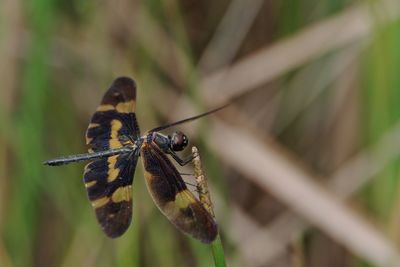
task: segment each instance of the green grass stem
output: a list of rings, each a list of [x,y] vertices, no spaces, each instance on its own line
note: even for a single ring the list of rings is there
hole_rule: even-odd
[[[225,255],[224,252],[221,239],[219,234],[218,234],[216,239],[211,245],[212,252],[214,260],[215,266],[216,267],[226,267]]]

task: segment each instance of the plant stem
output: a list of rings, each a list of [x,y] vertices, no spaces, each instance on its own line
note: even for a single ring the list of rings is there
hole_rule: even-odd
[[[223,248],[221,240],[220,235],[218,234],[215,241],[211,244],[212,253],[213,253],[214,262],[216,267],[226,267],[225,257]]]
[[[200,201],[209,213],[213,216],[215,221],[215,216],[211,199],[210,194],[208,188],[207,180],[202,170],[201,162],[199,153],[197,147],[192,147],[193,162],[194,168],[194,174],[196,178],[197,185],[197,189],[199,196]],[[221,240],[219,233],[218,232],[216,239],[211,243],[211,247],[213,255],[214,261],[216,267],[226,267],[225,257],[223,248]]]

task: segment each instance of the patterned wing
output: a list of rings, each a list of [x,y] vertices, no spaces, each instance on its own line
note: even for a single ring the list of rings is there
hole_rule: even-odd
[[[205,243],[211,243],[215,238],[217,234],[217,226],[213,218],[191,192],[187,188],[179,173],[167,157],[154,142],[150,143],[144,142],[141,148],[141,153],[147,186],[154,201],[163,214],[181,231]]]
[[[113,238],[118,237],[124,233],[131,223],[132,211],[132,187],[133,177],[137,162],[138,155],[133,153],[121,154],[99,159],[86,165],[84,173],[84,180],[89,199],[95,211],[97,219],[103,230],[109,237]]]
[[[121,77],[115,80],[109,89],[105,94],[100,105],[94,114],[88,127],[86,134],[86,143],[91,146],[91,150],[96,152],[113,148],[117,148],[130,143],[131,139],[135,140],[140,137],[140,133],[135,114],[136,98],[136,87],[135,83],[131,78]]]
[[[84,180],[89,200],[95,210],[97,219],[104,231],[108,236],[113,238],[122,235],[127,229],[131,223],[132,211],[132,187],[133,177],[136,166],[138,155],[135,149],[130,153],[126,153],[99,159],[92,162],[86,165],[84,173]],[[94,152],[117,148],[127,145],[133,145],[132,140],[136,140],[140,135],[139,128],[137,124],[135,115],[136,87],[132,79],[124,77],[120,77],[115,80],[108,91],[105,94],[100,105],[97,109],[92,118],[86,133],[86,142],[90,147],[89,152],[94,151]]]

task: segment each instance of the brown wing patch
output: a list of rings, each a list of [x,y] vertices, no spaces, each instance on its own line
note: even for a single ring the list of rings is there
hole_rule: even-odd
[[[166,217],[181,231],[205,243],[211,243],[215,238],[217,234],[217,226],[211,215],[207,212],[203,206],[187,188],[179,173],[167,157],[158,147],[155,143],[150,143],[145,142],[141,148],[141,152],[142,160],[145,171],[146,184],[153,199],[157,206]]]
[[[96,216],[102,227],[104,232],[111,238],[115,238],[120,236],[126,231],[129,226],[131,222],[132,212],[132,201],[124,201],[116,203],[109,200],[105,205],[95,208]]]

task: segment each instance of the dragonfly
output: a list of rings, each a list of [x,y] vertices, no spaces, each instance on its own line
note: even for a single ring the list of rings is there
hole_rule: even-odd
[[[188,144],[188,138],[182,131],[177,131],[170,135],[164,135],[161,131],[174,126],[198,119],[224,108],[225,106],[188,118],[179,121],[155,128],[141,136],[135,113],[136,101],[136,84],[133,79],[126,77],[116,78],[104,95],[102,101],[93,115],[86,132],[86,144],[89,145],[88,153],[66,156],[45,161],[44,165],[57,166],[80,161],[91,161],[85,166],[83,178],[89,200],[95,212],[97,220],[105,234],[111,238],[116,238],[125,233],[131,223],[132,217],[132,185],[137,162],[140,155],[143,166],[145,180],[149,192],[155,204],[171,223],[184,233],[204,243],[208,244],[215,240],[218,232],[217,224],[213,217],[187,187],[181,175],[169,158],[168,155],[182,167],[192,161],[192,156],[185,160],[180,157],[177,152],[184,150]]]

